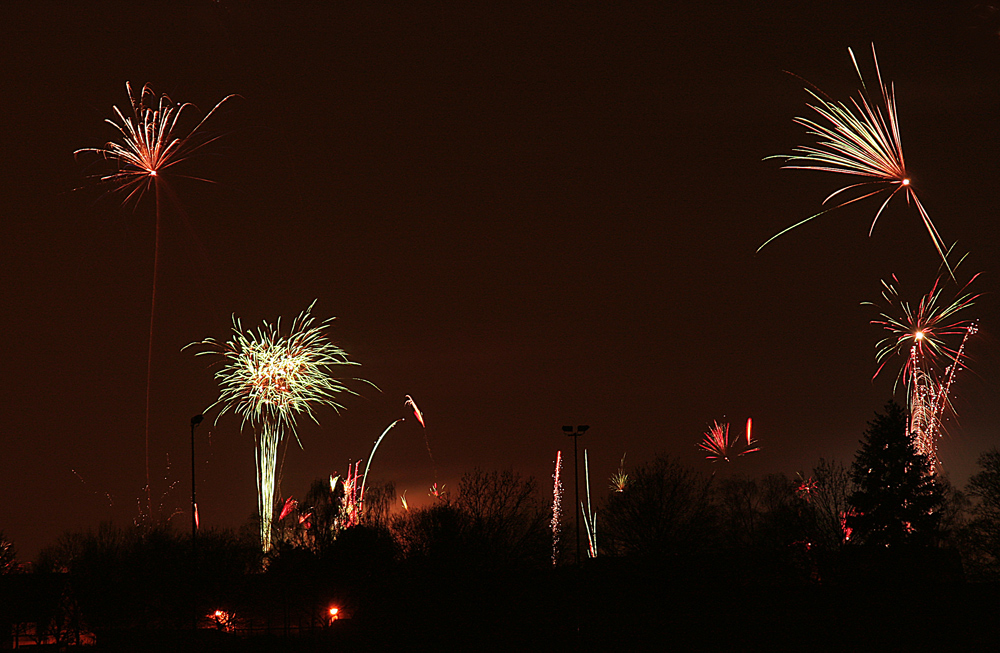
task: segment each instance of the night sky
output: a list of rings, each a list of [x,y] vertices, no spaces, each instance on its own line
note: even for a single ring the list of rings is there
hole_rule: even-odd
[[[802,77],[844,101],[859,88],[847,48],[853,47],[871,84],[874,41],[885,80],[895,82],[905,156],[918,192],[945,240],[970,253],[958,276],[978,273],[980,331],[969,347],[971,371],[960,375],[941,458],[953,481],[964,485],[979,453],[1000,442],[997,173],[1000,156],[1000,43],[995,12],[973,2],[817,2],[551,3],[221,2],[6,2],[0,43],[0,107],[4,341],[0,430],[0,526],[26,560],[67,530],[135,519],[144,483],[144,411],[155,214],[151,196],[132,209],[94,185],[73,150],[101,146],[116,134],[104,120],[126,104],[125,81],[207,108],[236,92],[208,127],[223,138],[179,172],[213,178],[215,185],[175,178],[176,201],[164,205],[154,340],[150,456],[154,501],[165,518],[190,500],[189,422],[218,396],[210,360],[180,349],[194,340],[228,338],[234,313],[248,326],[294,316],[316,299],[315,315],[336,318],[330,334],[362,367],[350,370],[382,389],[357,384],[341,415],[322,407],[285,458],[281,494],[302,497],[311,483],[366,457],[377,435],[396,418],[411,416],[385,439],[373,463],[370,478],[393,481],[414,506],[436,479],[419,427],[402,402],[411,394],[425,414],[438,482],[454,490],[463,471],[515,467],[548,491],[556,450],[573,446],[560,427],[587,423],[593,488],[601,497],[624,452],[630,466],[664,451],[709,474],[808,471],[822,457],[851,461],[866,423],[891,396],[895,369],[873,382],[877,311],[860,302],[879,299],[881,280],[895,273],[912,301],[929,289],[940,263],[915,210],[899,197],[867,237],[877,200],[839,209],[755,251],[773,233],[814,213],[843,179],[761,160],[810,141],[792,117],[806,114]],[[240,526],[256,511],[252,432],[231,415],[211,414],[198,431],[198,493],[203,527]],[[740,429],[750,416],[763,451],[728,466],[706,462],[694,446],[715,419]]]

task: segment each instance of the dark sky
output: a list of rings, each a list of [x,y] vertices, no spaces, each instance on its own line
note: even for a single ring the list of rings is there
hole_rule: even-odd
[[[337,316],[331,334],[382,392],[360,386],[342,414],[320,408],[320,426],[301,422],[303,449],[288,450],[281,492],[301,497],[311,483],[368,456],[372,442],[389,422],[408,415],[403,395],[413,395],[425,414],[439,482],[453,489],[464,470],[512,466],[548,487],[556,450],[572,445],[560,426],[587,423],[594,491],[600,496],[624,452],[632,465],[665,451],[706,472],[752,474],[808,470],[822,457],[851,461],[866,421],[892,396],[892,373],[871,382],[878,328],[870,324],[883,279],[895,272],[914,301],[931,286],[939,262],[915,211],[898,200],[866,237],[877,202],[834,211],[754,252],[770,235],[813,213],[842,179],[761,160],[809,141],[791,119],[806,112],[802,76],[840,100],[859,88],[846,48],[853,47],[872,82],[870,46],[876,44],[884,77],[895,82],[907,167],[943,238],[970,253],[959,276],[978,272],[980,332],[970,347],[972,371],[960,376],[941,457],[953,480],[964,484],[979,453],[1000,441],[997,185],[1000,41],[992,13],[973,2],[926,2],[616,3],[154,2],[7,2],[0,45],[0,109],[4,335],[0,470],[0,526],[28,559],[66,530],[134,519],[144,483],[144,411],[155,214],[151,197],[132,210],[92,185],[71,152],[110,140],[112,105],[124,106],[126,80],[207,109],[227,94],[240,93],[209,125],[225,137],[183,171],[219,182],[172,181],[178,201],[164,204],[154,340],[150,456],[154,499],[166,517],[189,500],[189,421],[218,395],[209,361],[180,349],[196,339],[228,337],[233,313],[249,325],[294,316],[315,299],[318,317]],[[256,510],[252,434],[229,414],[213,425],[214,412],[198,432],[199,501],[205,526],[238,526]],[[386,437],[370,472],[418,503],[436,477],[417,424],[411,418]],[[751,416],[763,451],[727,467],[706,463],[694,446],[715,419],[740,427]]]

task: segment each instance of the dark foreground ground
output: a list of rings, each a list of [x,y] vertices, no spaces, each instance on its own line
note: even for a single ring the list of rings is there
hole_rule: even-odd
[[[910,560],[906,564],[873,558],[829,569],[779,569],[770,565],[708,558],[643,563],[605,558],[579,568],[528,571],[455,569],[433,565],[401,569],[396,576],[352,593],[345,606],[348,618],[295,633],[235,634],[212,630],[122,630],[98,632],[94,651],[347,651],[642,650],[759,651],[784,650],[819,651],[991,651],[1000,649],[1000,586],[993,583],[966,583],[947,560]],[[273,587],[253,600],[279,606],[284,599]]]

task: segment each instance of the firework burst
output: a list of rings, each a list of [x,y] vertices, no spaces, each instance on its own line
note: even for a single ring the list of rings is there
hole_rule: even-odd
[[[629,477],[624,466],[626,454],[623,454],[618,470],[613,474],[610,480],[610,489],[615,492],[620,493],[624,492],[628,485],[629,481]]]
[[[943,284],[940,278],[935,281],[930,291],[922,296],[915,308],[901,298],[898,289],[898,279],[893,275],[894,284],[883,281],[883,298],[893,312],[885,311],[873,322],[890,333],[876,345],[878,366],[874,379],[893,358],[902,357],[904,361],[897,375],[894,391],[902,380],[907,386],[907,402],[910,415],[909,432],[919,453],[925,455],[933,468],[938,467],[937,442],[942,433],[945,412],[951,408],[950,394],[956,373],[965,365],[965,350],[968,340],[978,330],[975,321],[959,317],[958,313],[972,306],[980,295],[969,292],[969,285],[977,278],[978,273],[958,292],[954,300],[949,303],[942,299]]]
[[[809,503],[814,493],[816,493],[820,489],[817,481],[811,476],[807,478],[799,471],[795,484],[795,494]]]
[[[147,84],[138,95],[134,94],[130,84],[126,81],[126,89],[131,107],[131,114],[127,116],[116,106],[112,107],[117,119],[105,120],[119,132],[120,140],[107,142],[103,147],[78,149],[74,153],[74,157],[88,154],[97,155],[101,160],[116,162],[115,171],[93,175],[100,183],[111,186],[113,192],[125,194],[124,203],[132,202],[134,207],[151,187],[155,189],[156,209],[154,256],[147,365],[145,432],[146,511],[152,513],[149,462],[149,446],[152,358],[160,242],[161,204],[161,190],[169,190],[165,178],[174,166],[188,159],[218,137],[205,136],[201,130],[206,122],[223,103],[236,96],[229,95],[219,102],[190,129],[186,127],[190,121],[180,119],[196,109],[191,103],[176,104],[166,95],[157,96]]]
[[[785,168],[837,173],[864,180],[843,186],[823,200],[824,205],[837,198],[843,201],[788,227],[766,241],[758,251],[776,238],[801,225],[834,209],[878,195],[886,194],[873,219],[869,235],[890,200],[901,192],[915,206],[937,252],[950,272],[944,244],[934,224],[916,194],[905,166],[900,137],[900,131],[893,85],[883,83],[874,46],[872,50],[878,84],[882,99],[882,106],[871,100],[853,50],[848,50],[862,86],[860,98],[851,100],[849,105],[822,97],[819,93],[805,89],[816,103],[806,105],[818,114],[818,120],[799,117],[793,120],[818,139],[816,146],[802,146],[793,149],[793,154],[768,157],[785,159]]]
[[[75,157],[89,152],[117,164],[115,171],[93,175],[101,182],[112,186],[115,191],[125,194],[125,203],[137,202],[148,190],[161,182],[164,173],[197,153],[207,145],[217,140],[220,136],[206,136],[202,129],[208,119],[227,101],[238,96],[229,95],[219,102],[189,130],[181,118],[197,108],[191,103],[176,104],[165,94],[158,97],[147,83],[137,96],[127,81],[126,88],[131,107],[130,116],[123,112],[116,106],[112,107],[116,117],[105,121],[116,129],[120,136],[119,140],[109,142],[98,148],[82,148],[74,152]],[[187,177],[204,181],[210,180],[195,177]]]
[[[939,362],[944,359],[954,360],[958,354],[958,350],[947,345],[950,340],[966,336],[974,321],[956,318],[958,313],[972,306],[980,295],[969,292],[969,286],[980,275],[976,274],[959,292],[950,304],[942,299],[944,285],[939,277],[935,282],[930,291],[923,295],[915,307],[901,298],[898,288],[899,282],[894,274],[892,283],[883,280],[883,298],[890,309],[880,314],[881,319],[873,320],[872,324],[881,325],[889,334],[876,345],[878,368],[873,378],[877,377],[889,361],[898,356],[905,356],[906,361],[897,375],[897,382],[910,379],[915,372],[914,363],[920,361]],[[875,305],[864,301],[864,305]]]
[[[317,423],[314,406],[329,406],[338,411],[344,407],[339,402],[342,394],[357,394],[332,374],[336,367],[359,365],[348,359],[346,352],[328,340],[325,332],[333,318],[317,323],[311,312],[315,302],[293,320],[289,333],[282,334],[280,318],[274,326],[265,322],[255,331],[244,329],[239,319],[233,317],[233,338],[223,344],[211,338],[190,345],[202,345],[209,348],[196,354],[217,354],[223,357],[222,367],[214,374],[220,385],[220,395],[210,408],[221,407],[215,422],[228,411],[240,414],[243,426],[249,421],[254,428],[257,442],[256,456],[261,540],[264,551],[269,550],[273,515],[276,456],[279,444],[289,432],[297,438],[296,419],[304,414]]]
[[[715,462],[721,461],[730,462],[734,458],[760,451],[756,441],[752,437],[752,419],[748,418],[746,426],[746,438],[730,439],[729,424],[727,423],[720,425],[717,421],[704,435],[703,440],[697,446],[707,452],[706,459]]]

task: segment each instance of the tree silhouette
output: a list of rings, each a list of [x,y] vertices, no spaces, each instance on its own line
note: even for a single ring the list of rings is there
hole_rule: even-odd
[[[629,474],[629,482],[624,491],[613,493],[600,513],[602,527],[607,534],[602,545],[614,554],[656,557],[690,553],[700,550],[714,534],[715,513],[711,498],[711,480],[686,467],[667,455],[660,455],[653,462],[642,465]]]
[[[512,470],[486,471],[478,468],[463,475],[459,483],[457,499],[445,498],[426,508],[412,510],[393,519],[392,526],[404,557],[474,564],[481,567],[508,568],[512,566],[541,565],[548,561],[549,543],[546,525],[550,515],[538,498],[536,484],[532,477],[524,477]]]
[[[826,550],[839,550],[845,542],[844,520],[851,511],[850,498],[854,490],[849,469],[840,461],[831,461],[821,458],[813,469],[811,477],[815,484],[815,489],[810,492],[807,499],[812,520],[812,531],[810,539],[812,544]]]
[[[849,501],[856,513],[847,517],[847,524],[852,530],[852,541],[876,547],[888,547],[906,544],[919,545],[931,545],[939,534],[940,511],[944,500],[941,488],[932,475],[926,457],[917,453],[907,429],[906,415],[902,407],[891,400],[885,407],[885,414],[879,414],[869,423],[852,468],[852,479],[857,487]]]
[[[975,501],[972,511],[971,519],[965,529],[963,540],[967,555],[974,572],[987,578],[995,578],[1000,575],[1000,450],[994,448],[981,454],[977,461],[981,470],[971,477],[967,486],[967,492]]]

